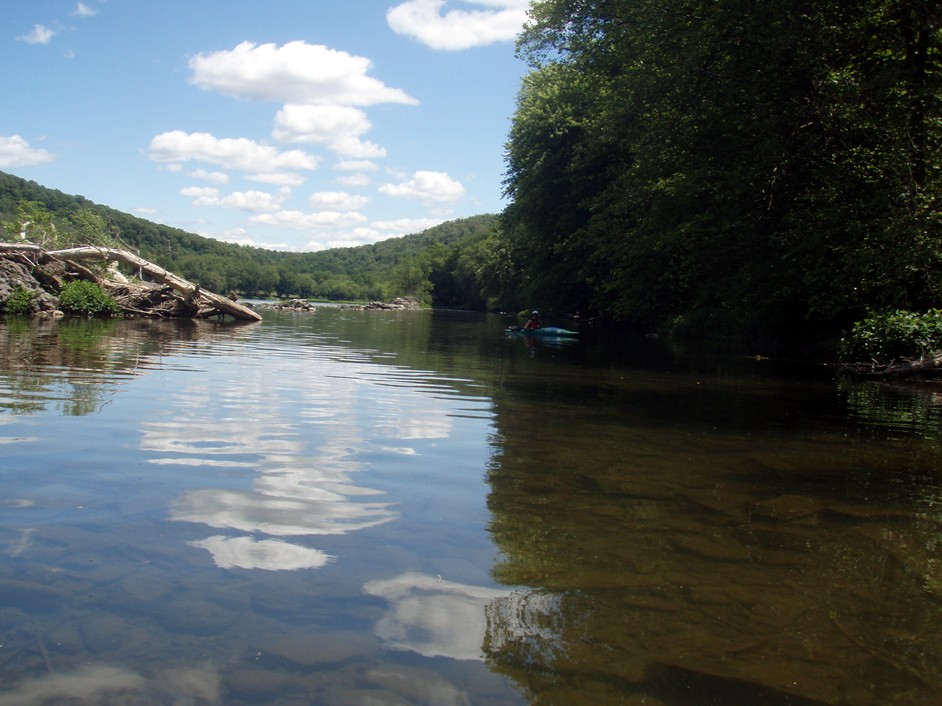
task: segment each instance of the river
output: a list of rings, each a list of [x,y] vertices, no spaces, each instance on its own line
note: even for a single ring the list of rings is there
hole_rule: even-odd
[[[125,320],[0,323],[0,704],[514,705],[781,706],[942,704],[942,389],[931,385],[893,386],[847,380],[825,366],[685,346],[677,341],[588,330],[576,341],[532,341],[504,331],[508,317],[467,313],[359,311],[326,306],[311,314],[267,311],[259,324]]]

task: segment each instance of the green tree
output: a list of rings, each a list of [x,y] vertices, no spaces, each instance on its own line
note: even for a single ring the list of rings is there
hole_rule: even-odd
[[[395,267],[392,272],[392,284],[395,296],[413,296],[422,301],[428,300],[432,287],[428,274],[427,264],[422,262],[414,256],[409,256],[402,259]]]
[[[109,246],[114,246],[115,240],[113,234],[109,231],[107,222],[103,216],[89,208],[82,208],[70,214],[69,219],[74,229],[74,244],[83,244]]]
[[[544,0],[531,4],[532,20],[517,49],[534,67],[522,88],[511,131],[506,191],[514,200],[505,213],[504,243],[523,268],[524,291],[647,325],[684,321],[691,327],[761,335],[829,330],[873,305],[928,306],[942,294],[940,195],[942,191],[942,33],[937,6],[917,0],[876,0],[848,4],[836,0],[690,1],[665,4],[656,0]]]
[[[4,230],[15,240],[24,240],[44,247],[48,245],[54,246],[56,239],[56,230],[53,213],[46,208],[41,202],[32,200],[25,200],[18,203],[15,217],[3,223]]]

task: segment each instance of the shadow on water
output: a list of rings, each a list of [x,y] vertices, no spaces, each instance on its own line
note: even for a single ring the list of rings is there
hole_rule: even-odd
[[[577,365],[511,378],[493,395],[499,437],[488,473],[492,536],[502,555],[492,571],[497,583],[520,587],[514,597],[489,605],[488,657],[495,668],[519,681],[539,703],[615,703],[626,694],[641,694],[670,706],[743,703],[804,704],[936,703],[941,697],[942,576],[938,556],[942,526],[942,468],[939,439],[940,398],[931,390],[884,389],[834,377],[825,370],[739,357],[686,357],[667,341],[617,341],[618,358],[587,351]]]
[[[942,398],[933,387],[886,386],[841,379],[829,368],[588,329],[574,342],[530,341],[505,334],[508,318],[453,312],[363,312],[335,309],[311,315],[269,314],[260,326],[125,321],[0,324],[0,421],[7,429],[0,528],[0,704],[65,700],[118,704],[129,693],[140,703],[507,704],[693,706],[863,706],[942,703],[942,448]]]

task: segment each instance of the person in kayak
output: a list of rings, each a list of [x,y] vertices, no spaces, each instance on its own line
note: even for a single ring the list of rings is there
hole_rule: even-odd
[[[531,314],[524,327],[525,330],[533,330],[541,328],[541,325],[539,313],[537,310],[533,310]]]

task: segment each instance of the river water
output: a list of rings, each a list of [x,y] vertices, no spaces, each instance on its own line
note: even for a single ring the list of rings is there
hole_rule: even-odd
[[[325,307],[312,314],[267,312],[261,324],[131,321],[3,321],[0,328],[0,704],[231,704],[420,705],[506,704],[691,706],[941,704],[942,696],[942,397],[933,385],[890,386],[844,380],[825,367],[686,348],[677,342],[588,331],[575,342],[537,341],[504,332],[506,317],[448,312],[377,312]]]

